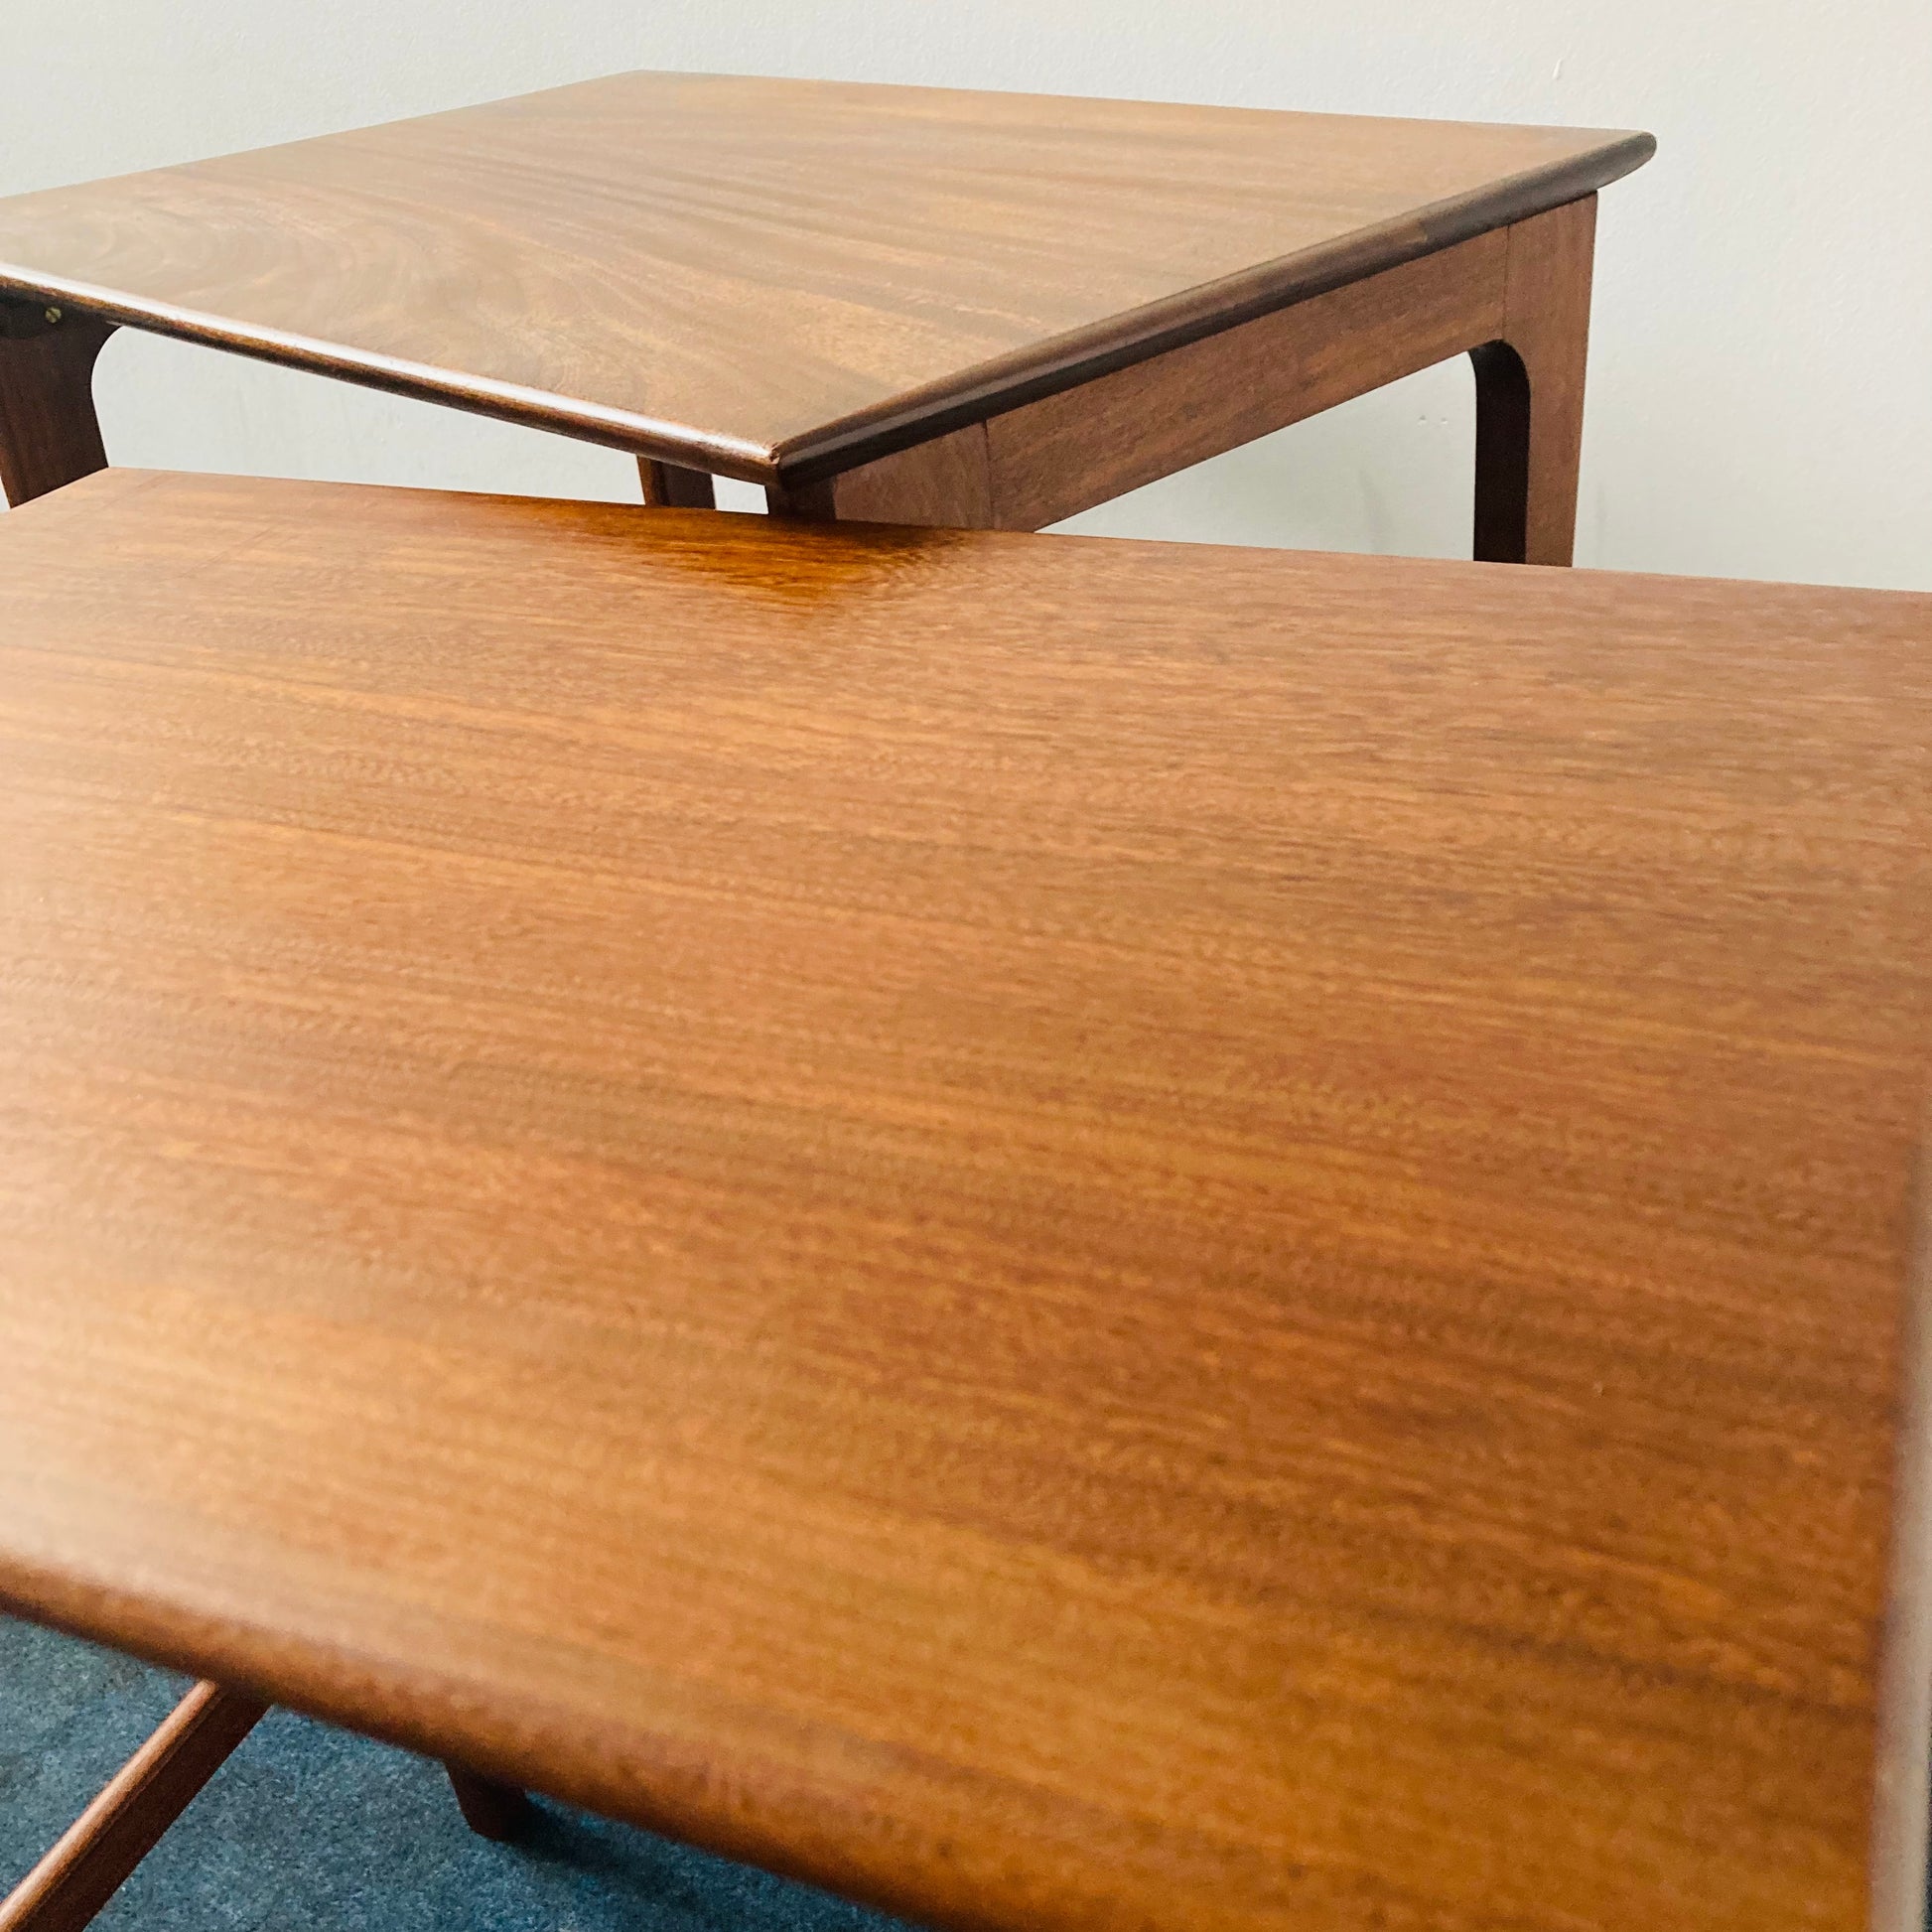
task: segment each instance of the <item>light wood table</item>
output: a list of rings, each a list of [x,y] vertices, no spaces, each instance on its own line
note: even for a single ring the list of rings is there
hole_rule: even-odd
[[[1649,136],[682,74],[633,73],[467,110],[0,203],[0,468],[16,503],[106,462],[91,400],[92,361],[115,324],[149,329],[638,451],[650,501],[709,502],[713,473],[765,484],[775,506],[801,515],[1035,529],[1448,357],[1472,350],[1477,376],[1475,553],[1498,560],[1568,563],[1575,523],[1596,191],[1648,158]]]
[[[1003,535],[799,527],[747,517],[110,472],[0,523],[0,1597],[19,1612],[944,1926],[1035,1932],[1394,1926],[1900,1932],[1917,1925],[1928,1725],[1920,1169],[1932,1041],[1932,598]]]

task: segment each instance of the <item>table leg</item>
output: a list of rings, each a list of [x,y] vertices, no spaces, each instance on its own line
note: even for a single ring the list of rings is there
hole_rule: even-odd
[[[90,1921],[266,1712],[264,1704],[207,1681],[197,1684],[34,1868],[0,1904],[0,1932],[76,1932]]]
[[[95,317],[47,303],[0,300],[0,484],[10,504],[18,505],[106,467],[107,462],[92,398],[92,375],[96,357],[115,326]]]
[[[517,1837],[533,1813],[527,1796],[515,1786],[504,1784],[453,1763],[444,1766],[464,1820],[477,1835],[499,1843]]]
[[[1573,562],[1582,436],[1596,202],[1593,196],[1515,224],[1510,230],[1502,337],[1472,349],[1477,403],[1474,555],[1478,560],[1559,565]]]
[[[638,463],[645,505],[657,506],[716,508],[714,479],[708,474],[640,456]]]

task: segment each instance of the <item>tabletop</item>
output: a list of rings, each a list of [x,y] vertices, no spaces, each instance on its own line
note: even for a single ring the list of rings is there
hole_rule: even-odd
[[[1927,1683],[1916,1201],[1932,1007],[1932,599],[958,531],[817,531],[765,519],[113,471],[0,520],[0,1596],[22,1612],[946,1926],[984,1928],[1845,1928],[1917,1924]]]
[[[0,201],[0,290],[85,305],[130,323],[465,405],[755,482],[796,481],[856,463],[1591,192],[1651,154],[1645,135],[644,71],[321,139]]]

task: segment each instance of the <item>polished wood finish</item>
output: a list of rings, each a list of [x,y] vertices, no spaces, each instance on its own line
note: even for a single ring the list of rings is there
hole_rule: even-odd
[[[526,1794],[516,1787],[483,1776],[452,1763],[445,1767],[453,1791],[465,1821],[476,1834],[495,1842],[506,1842],[516,1840],[531,1822],[532,1808]]]
[[[207,1682],[197,1684],[57,1844],[0,1904],[0,1932],[75,1932],[89,1923],[266,1712],[261,1702]]]
[[[1473,352],[1477,383],[1477,445],[1474,555],[1484,561],[1563,565],[1572,563],[1580,467],[1595,216],[1594,197],[1517,224],[1508,231],[1506,312],[1499,338]]]
[[[629,448],[667,463],[793,489],[1589,194],[1648,158],[1649,136],[688,74],[629,73],[467,110],[0,202],[0,291],[80,305],[111,318]]]
[[[1905,1932],[1923,1863],[1928,1659],[1920,1165],[1932,1020],[1932,599],[981,533],[800,529],[758,517],[107,473],[0,523],[0,1596],[16,1608],[525,1785],[803,1874],[932,1924],[1038,1932],[1395,1927]]]
[[[772,491],[773,509],[812,516],[1035,531],[1432,364],[1501,339],[1507,328],[1507,266],[1512,230],[1501,230],[1383,272],[955,433],[951,437],[848,472],[794,492]],[[1494,441],[1483,451],[1491,464],[1513,457],[1515,447]]]
[[[1593,196],[1200,340],[927,444],[799,488],[769,491],[773,510],[825,519],[894,521],[920,525],[1036,530],[1454,355],[1469,352],[1477,378],[1474,555],[1481,560],[1568,565],[1573,559],[1596,206]]]
[[[104,468],[107,461],[92,397],[92,372],[98,352],[114,330],[98,318],[50,303],[0,301],[0,491],[11,505],[24,503]]]

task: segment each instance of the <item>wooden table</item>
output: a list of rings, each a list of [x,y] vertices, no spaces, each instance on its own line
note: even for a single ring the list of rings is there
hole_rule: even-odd
[[[1932,1019],[1932,598],[983,534],[804,530],[756,518],[111,472],[0,524],[0,1597],[22,1613],[952,1928],[1915,1928],[1924,1836],[1928,1670],[1920,1165]]]
[[[414,121],[0,202],[0,481],[17,503],[105,463],[90,396],[92,361],[115,323],[150,329],[638,451],[650,501],[708,503],[713,473],[765,484],[776,507],[811,516],[1035,529],[1449,356],[1473,350],[1477,378],[1476,554],[1497,560],[1570,561],[1576,504],[1596,189],[1642,164],[1649,136],[683,74],[633,73]]]

